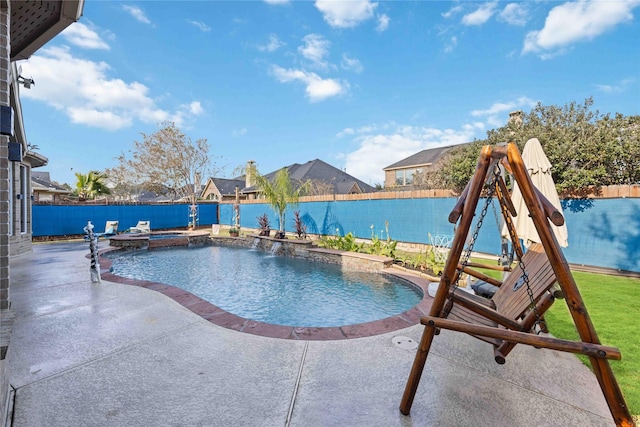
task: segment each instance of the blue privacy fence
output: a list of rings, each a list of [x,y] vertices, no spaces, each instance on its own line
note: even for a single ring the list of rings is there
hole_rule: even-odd
[[[356,237],[371,238],[372,233],[381,238],[386,238],[385,221],[389,222],[389,232],[393,240],[429,244],[428,232],[434,235],[454,235],[453,225],[446,220],[456,201],[455,198],[418,198],[412,199],[369,200],[315,202],[304,202],[297,207],[309,233],[334,235],[352,232]],[[640,271],[640,199],[626,198],[622,199],[599,199],[582,201],[566,200],[562,202],[569,236],[569,246],[563,250],[567,261],[571,263],[635,271]],[[490,208],[475,246],[477,251],[493,254],[500,253],[500,237],[493,209]],[[257,217],[265,213],[269,216],[273,230],[278,228],[278,218],[267,204],[240,204],[240,223],[242,227],[258,228]],[[233,206],[224,203],[220,208],[220,224],[233,224]],[[288,209],[285,221],[285,230],[294,232],[293,212]]]
[[[58,236],[83,234],[83,229],[89,219],[96,226],[95,230],[102,232],[107,221],[115,220],[119,221],[119,230],[123,231],[134,226],[141,220],[150,220],[151,229],[183,228],[189,224],[189,204],[168,204],[166,205],[107,205],[93,206],[33,205],[32,226],[34,237],[47,236]],[[199,216],[199,225],[218,224],[218,205],[214,203],[198,204]]]

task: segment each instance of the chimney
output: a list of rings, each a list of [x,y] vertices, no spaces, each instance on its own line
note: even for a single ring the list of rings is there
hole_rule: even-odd
[[[508,123],[514,123],[512,124],[518,125],[522,124],[523,120],[523,115],[524,115],[523,111],[519,110],[509,112],[509,116]]]
[[[247,163],[246,167],[245,176],[245,185],[247,188],[252,187],[256,184],[255,177],[257,172],[256,169],[255,161],[251,160],[250,159]]]

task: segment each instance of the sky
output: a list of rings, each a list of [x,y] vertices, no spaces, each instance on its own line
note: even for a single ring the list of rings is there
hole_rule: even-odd
[[[594,108],[602,114],[640,115],[640,0],[503,2],[447,1],[284,1],[86,1],[82,17],[27,60],[21,61],[22,75],[36,81],[30,89],[20,88],[27,140],[35,150],[49,159],[48,165],[37,170],[50,172],[52,180],[75,186],[75,174],[117,166],[116,156],[129,153],[135,141],[158,130],[161,123],[172,120],[191,140],[207,139],[218,177],[232,178],[248,160],[254,160],[263,175],[288,165],[320,159],[370,184],[384,183],[384,168],[423,149],[453,145],[485,138],[487,131],[505,125],[511,110],[529,111],[537,104],[562,106],[594,97]]]

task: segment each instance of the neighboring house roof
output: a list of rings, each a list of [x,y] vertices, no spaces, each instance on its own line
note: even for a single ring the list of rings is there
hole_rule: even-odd
[[[170,199],[163,195],[156,193],[158,192],[145,190],[140,193],[137,197],[137,201],[140,202],[162,202],[169,201]]]
[[[339,169],[319,159],[316,159],[303,164],[299,164],[295,163],[286,167],[292,180],[300,182],[304,182],[308,180],[317,181],[327,184],[333,187],[334,194],[347,194],[355,192],[374,192],[375,188]],[[257,192],[257,188],[253,187],[242,189],[242,193],[248,193]],[[273,180],[278,170],[265,175],[266,179]]]
[[[235,195],[235,188],[242,189],[245,187],[245,181],[244,177],[240,177],[232,179],[218,178],[212,177],[211,179],[221,195]]]
[[[458,145],[453,145],[455,146],[439,147],[423,150],[419,152],[386,167],[382,170],[388,171],[386,170],[402,169],[410,167],[423,167],[428,166],[434,163],[448,151]]]
[[[72,191],[56,183],[51,181],[49,172],[40,172],[32,171],[31,174],[32,187],[34,191],[44,191],[62,194],[71,194]]]

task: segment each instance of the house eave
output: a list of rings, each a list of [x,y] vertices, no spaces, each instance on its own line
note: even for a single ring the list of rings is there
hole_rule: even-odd
[[[30,164],[32,168],[35,168],[45,166],[48,164],[48,158],[38,153],[31,151],[26,151],[24,154],[24,159],[29,161]]]
[[[27,59],[48,42],[70,25],[78,20],[82,15],[85,0],[42,0],[38,1],[10,0],[11,26],[10,32],[11,48],[10,60],[14,61]]]
[[[384,171],[390,171],[407,169],[414,168],[423,167],[427,167],[433,165],[433,163],[424,163],[420,164],[415,164],[402,166],[394,167],[387,167],[382,170]]]

